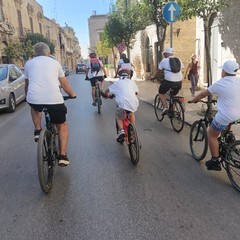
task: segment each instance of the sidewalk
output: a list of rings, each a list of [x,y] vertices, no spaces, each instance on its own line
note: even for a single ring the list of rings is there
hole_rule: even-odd
[[[184,97],[185,99],[185,120],[186,124],[191,125],[195,121],[201,118],[202,116],[202,104],[200,103],[193,104],[189,104],[188,101],[191,97],[190,88],[190,82],[187,80],[183,80],[183,84],[181,89],[178,95]],[[139,88],[139,96],[138,94],[139,100],[140,100],[150,104],[153,105],[155,96],[158,92],[159,83],[153,83],[152,81],[148,80],[145,81],[136,79],[136,82]],[[237,139],[240,139],[240,124],[232,126],[232,130],[233,130],[235,134]],[[199,91],[196,91],[197,95]]]

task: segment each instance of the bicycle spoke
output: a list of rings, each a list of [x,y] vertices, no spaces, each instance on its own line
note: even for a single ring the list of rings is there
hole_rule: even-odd
[[[190,138],[189,136],[190,144],[190,148],[192,155],[193,156],[195,160],[199,161],[203,159],[206,156],[208,148],[208,143],[207,132],[205,124],[199,121],[195,121],[192,125],[190,131]]]
[[[181,132],[184,126],[184,111],[183,107],[181,103],[177,101],[176,100],[173,104],[172,109],[172,114],[170,116],[171,122],[173,129],[177,132]]]
[[[50,146],[51,136],[47,130],[42,130],[40,134],[39,140],[38,143],[38,156],[37,160],[38,164],[38,173],[40,185],[43,192],[47,193],[50,191],[52,184],[52,180],[53,172],[51,164],[51,159]]]
[[[235,188],[239,191],[240,191],[240,141],[236,141],[232,144],[231,144],[227,153],[225,162],[226,166],[226,170],[230,181]]]
[[[131,123],[128,127],[128,128],[129,145],[128,146],[131,159],[132,163],[135,165],[137,165],[139,161],[140,150],[140,146],[138,138],[136,129],[134,125],[132,124]]]
[[[161,120],[165,117],[161,115],[163,114],[162,113],[164,108],[160,100],[160,98],[159,94],[157,94],[154,101],[154,109],[156,117],[159,121],[163,121]]]

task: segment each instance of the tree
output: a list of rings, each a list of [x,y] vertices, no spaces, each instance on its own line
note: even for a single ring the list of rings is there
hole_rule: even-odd
[[[46,38],[41,34],[37,33],[30,33],[28,34],[27,34],[24,40],[25,45],[30,44],[28,43],[30,40],[31,45],[33,45],[39,42],[43,42],[47,44],[49,46],[51,54],[54,54],[55,50],[55,45],[52,43]]]
[[[202,19],[203,20],[204,30],[205,51],[206,65],[207,82],[209,87],[212,83],[212,76],[211,61],[210,46],[211,30],[211,26],[214,20],[221,8],[227,6],[226,0],[200,0],[202,1],[196,0],[179,0],[179,3],[182,8],[182,10],[181,19],[186,20],[184,19],[189,19],[196,16]]]
[[[151,21],[156,25],[156,33],[158,41],[159,51],[161,52],[163,51],[164,43],[166,36],[166,31],[167,27],[169,24],[164,20],[163,15],[163,11],[162,11],[164,7],[168,2],[168,0],[144,0],[145,4],[149,5],[150,9],[151,9],[150,16]],[[160,61],[162,59],[162,55],[160,53],[158,57],[159,57],[158,61]]]
[[[150,23],[149,18],[150,20],[149,13],[149,7],[141,1],[134,1],[126,8],[122,7],[116,11],[113,12],[105,26],[105,33],[107,41],[110,44],[117,47],[117,44],[122,42],[127,46],[128,58],[129,56],[129,51],[132,47],[134,43],[133,39],[138,31],[145,29]]]
[[[6,54],[9,59],[10,63],[13,63],[15,61],[19,62],[18,61],[22,62],[22,66],[24,63],[24,50],[23,45],[19,42],[12,42],[14,43],[10,43],[4,50],[5,55]]]

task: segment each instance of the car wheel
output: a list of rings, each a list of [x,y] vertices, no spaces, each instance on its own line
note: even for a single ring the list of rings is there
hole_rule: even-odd
[[[16,107],[16,103],[14,95],[11,93],[9,96],[9,105],[7,109],[5,110],[10,113],[11,113],[15,111]]]

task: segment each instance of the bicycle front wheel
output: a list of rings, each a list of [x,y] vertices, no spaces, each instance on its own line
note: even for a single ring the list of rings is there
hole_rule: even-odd
[[[51,134],[48,130],[44,129],[43,129],[40,134],[38,144],[37,164],[38,168],[38,175],[41,188],[44,193],[49,193],[51,189],[52,185],[53,170],[51,164]]]
[[[128,126],[128,140],[129,142],[128,147],[131,160],[131,162],[134,164],[132,165],[137,165],[139,161],[140,155],[140,145],[136,128],[134,124],[132,123],[131,122]]]
[[[227,174],[230,181],[236,190],[240,191],[240,142],[239,140],[234,142],[229,146],[229,149],[227,150],[226,159],[224,162],[225,162]]]
[[[179,101],[174,101],[173,105],[172,106],[172,114],[170,114],[170,116],[171,124],[174,130],[179,133],[180,132],[181,132],[184,126],[185,117],[184,114],[184,109],[182,105]]]
[[[159,94],[157,94],[154,101],[154,109],[156,117],[158,121],[162,121],[164,117],[164,115],[162,115],[163,110],[164,108],[160,99],[160,98]]]
[[[195,121],[192,125],[190,131],[190,139],[189,137],[190,143],[190,148],[192,155],[195,160],[199,161],[205,158],[206,155],[208,150],[208,142],[207,131],[205,123],[201,121]]]
[[[101,98],[100,90],[98,87],[96,90],[97,103],[98,111],[99,115],[101,112],[101,107],[102,103]]]

